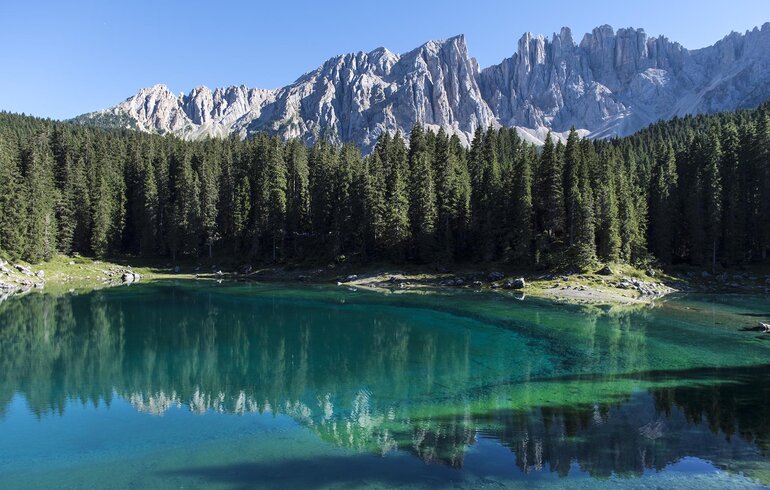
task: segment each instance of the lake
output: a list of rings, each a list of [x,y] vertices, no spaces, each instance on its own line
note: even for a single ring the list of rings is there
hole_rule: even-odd
[[[465,487],[592,488],[641,487],[752,488],[770,484],[770,335],[742,330],[770,317],[769,297],[691,295],[666,298],[653,307],[602,307],[568,305],[498,293],[452,292],[383,294],[338,287],[180,281],[142,284],[70,295],[30,294],[0,303],[0,488],[214,488]]]

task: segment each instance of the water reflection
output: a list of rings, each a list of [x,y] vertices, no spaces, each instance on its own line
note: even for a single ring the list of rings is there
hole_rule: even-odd
[[[496,302],[483,304],[490,317],[484,323],[474,311],[479,301],[448,307],[444,300],[402,300],[398,309],[379,298],[356,297],[342,305],[324,292],[315,297],[286,294],[224,294],[204,288],[149,286],[77,296],[32,295],[0,304],[0,417],[18,392],[36,417],[62,416],[69,399],[93,405],[110,404],[115,396],[129,401],[135,410],[161,416],[178,407],[197,413],[221,412],[231,414],[268,413],[288,415],[327,442],[377,454],[401,450],[429,462],[460,468],[479,437],[493,438],[512,450],[512,459],[522,473],[550,471],[566,477],[574,463],[593,477],[639,476],[649,469],[659,470],[687,456],[698,456],[725,468],[747,470],[765,464],[770,446],[770,417],[766,414],[770,393],[767,365],[730,368],[664,369],[663,351],[674,349],[671,362],[676,365],[684,357],[705,357],[721,340],[722,331],[703,341],[703,349],[684,354],[674,337],[649,333],[661,315],[649,310],[571,310],[523,309],[494,316]]]

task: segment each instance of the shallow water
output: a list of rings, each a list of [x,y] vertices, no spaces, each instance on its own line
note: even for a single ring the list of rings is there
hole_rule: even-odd
[[[544,300],[472,292],[384,295],[340,288],[182,282],[136,285],[79,295],[31,294],[0,303],[0,488],[174,488],[207,487],[224,488],[516,486],[541,487],[649,487],[748,488],[770,484],[770,336],[742,330],[770,316],[768,297],[691,295],[668,299],[653,307],[605,308],[558,305]]]

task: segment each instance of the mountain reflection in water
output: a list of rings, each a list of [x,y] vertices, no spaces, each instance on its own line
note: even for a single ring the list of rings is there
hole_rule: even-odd
[[[750,336],[734,353],[723,347],[724,335],[739,335],[719,328],[699,339],[671,333],[661,326],[692,321],[693,315],[675,307],[613,311],[505,302],[489,298],[392,298],[319,289],[310,291],[172,286],[160,284],[76,295],[32,295],[0,303],[0,435],[3,413],[18,394],[37,418],[67,416],[68,401],[109,406],[116,397],[128,401],[136,410],[160,416],[180,408],[204,415],[266,413],[287,415],[326,442],[372,454],[403,452],[459,470],[480,438],[493,440],[512,451],[511,459],[523,474],[547,470],[566,477],[574,464],[593,477],[640,476],[647,470],[660,470],[687,457],[698,457],[725,469],[763,468],[756,478],[765,479],[770,443],[770,380],[767,365],[749,362],[731,367],[707,364],[721,347],[724,359],[757,358],[770,352],[770,345]],[[681,358],[707,359],[701,366],[681,367]],[[719,312],[702,317],[713,323]]]

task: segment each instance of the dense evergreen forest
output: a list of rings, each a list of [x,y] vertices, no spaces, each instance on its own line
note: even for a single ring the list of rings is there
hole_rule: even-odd
[[[517,266],[545,268],[589,266],[601,261],[681,263],[730,266],[764,260],[770,248],[770,103],[757,109],[707,116],[687,117],[654,125],[631,137],[606,141],[581,140],[573,131],[564,145],[549,138],[541,149],[526,143],[511,129],[477,130],[471,148],[462,147],[458,138],[414,127],[407,141],[399,135],[381,137],[372,153],[364,157],[355,145],[335,146],[320,139],[312,147],[263,134],[245,142],[234,138],[190,142],[171,137],[85,127],[5,113],[0,114],[0,253],[34,262],[62,253],[94,256],[191,257],[235,258],[239,261],[304,263],[335,260],[433,263],[443,261],[505,261]]]

